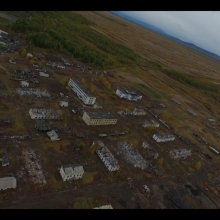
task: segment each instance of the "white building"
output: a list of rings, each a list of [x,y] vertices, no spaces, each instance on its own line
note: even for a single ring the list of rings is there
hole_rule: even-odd
[[[57,133],[53,130],[52,130],[48,132],[47,133],[47,134],[53,142],[54,141],[60,140],[60,139]]]
[[[31,53],[27,53],[27,57],[29,58],[33,58],[33,55]]]
[[[0,30],[0,34],[8,35],[8,33],[4,31]]]
[[[147,120],[143,122],[142,125],[144,128],[147,127],[155,125],[156,128],[159,127],[160,124],[156,122],[153,120]]]
[[[31,109],[29,110],[29,114],[31,118],[32,119],[62,119],[62,112],[61,110],[47,109]]]
[[[49,74],[47,74],[43,72],[39,72],[39,76],[48,77],[49,77]]]
[[[0,44],[6,46],[6,43],[5,43],[1,41],[0,40]]]
[[[175,137],[173,134],[162,133],[160,134],[155,134],[153,135],[153,139],[158,142],[163,142],[174,141]]]
[[[29,87],[29,82],[25,81],[21,81],[21,86],[24,87]]]
[[[135,108],[132,113],[134,115],[146,115],[146,111],[142,110],[144,109],[139,108]]]
[[[96,152],[97,154],[105,165],[109,171],[114,171],[119,170],[120,167],[119,166],[118,162],[114,157],[113,155],[106,146],[104,146],[103,142],[100,142],[99,140],[98,144],[101,145],[100,149],[97,149]]]
[[[84,171],[83,166],[79,166],[73,167],[72,165],[68,165],[66,166],[61,166],[60,173],[63,180],[64,181],[71,180],[69,179],[74,179],[74,180],[82,178],[82,177],[84,173]]]
[[[17,63],[13,60],[9,60],[9,63],[14,64],[15,64]]]
[[[61,107],[68,107],[68,102],[64,101],[61,101],[59,102]]]
[[[95,209],[112,209],[114,208],[110,205],[103,205],[103,206],[92,208]]]
[[[191,155],[191,150],[184,149],[176,150],[178,149],[174,149],[170,151],[170,155],[175,159],[183,158],[186,159],[187,157]]]
[[[124,98],[130,100],[134,100],[136,101],[141,99],[142,98],[142,94],[136,91],[129,91],[125,89],[118,89],[117,88],[116,93],[120,98]]]
[[[16,178],[14,177],[3,177],[5,178],[0,178],[0,190],[15,189],[17,186]]]
[[[93,105],[95,102],[96,101],[96,97],[91,93],[79,82],[70,78],[68,85],[70,86],[70,87],[84,103],[88,105]]]

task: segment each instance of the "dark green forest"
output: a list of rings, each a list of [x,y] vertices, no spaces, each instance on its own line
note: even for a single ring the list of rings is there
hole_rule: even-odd
[[[66,50],[72,54],[76,58],[85,63],[89,63],[95,66],[106,67],[113,67],[121,65],[129,65],[135,63],[137,58],[135,53],[130,49],[121,44],[119,44],[94,30],[89,26],[94,25],[84,17],[73,12],[51,11],[35,11],[33,12],[28,12],[29,16],[28,18],[18,20],[11,25],[11,30],[23,34],[28,43],[37,47],[57,51]]]

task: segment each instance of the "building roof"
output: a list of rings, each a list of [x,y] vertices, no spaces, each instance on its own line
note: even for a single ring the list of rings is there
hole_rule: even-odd
[[[123,93],[127,95],[130,94],[132,96],[142,96],[142,94],[141,93],[137,91],[133,91],[125,89],[120,88],[117,90],[119,90]]]
[[[16,178],[14,177],[3,177],[5,178],[0,178],[0,190],[2,189],[4,190],[10,188],[15,188],[16,186]]]
[[[119,166],[118,163],[118,162],[114,157],[112,153],[110,151],[106,146],[102,146],[101,148],[96,150],[96,152],[100,154],[108,160],[108,163],[112,165],[113,166]],[[103,142],[102,145],[104,145]]]
[[[109,112],[85,112],[89,115],[90,119],[117,119],[116,114]]]
[[[172,138],[175,136],[173,134],[165,133],[159,133],[161,134],[156,133],[155,135],[159,138],[161,139],[166,138]]]
[[[93,98],[91,97],[95,98],[95,97],[91,92],[90,94],[89,90],[84,87],[78,80],[74,80],[71,78],[70,77],[70,81],[72,81],[84,92],[87,96]]]
[[[112,209],[114,208],[110,205],[104,205],[102,206],[93,208],[96,209]]]
[[[81,174],[85,173],[84,172],[83,166],[75,166],[75,167],[72,165],[62,165],[64,171],[66,175],[70,175],[70,176],[74,174],[76,175]]]
[[[59,137],[57,133],[53,130],[48,132],[47,133],[47,134],[53,142],[54,139],[55,140],[59,140]]]

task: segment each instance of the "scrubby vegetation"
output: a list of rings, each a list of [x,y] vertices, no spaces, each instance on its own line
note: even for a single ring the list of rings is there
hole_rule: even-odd
[[[136,54],[130,49],[112,40],[90,28],[91,23],[85,18],[73,12],[49,11],[35,11],[33,12],[29,12],[29,17],[25,19],[20,19],[10,25],[12,30],[24,34],[26,39],[29,44],[33,44],[34,46],[51,50],[66,50],[72,54],[76,58],[77,58],[83,62],[92,64],[96,66],[105,67],[111,67],[120,65],[133,64],[136,60]]]
[[[163,67],[162,65],[154,61],[150,61],[150,64],[155,67],[159,69],[164,73],[172,78],[184,83],[185,83],[191,86],[202,90],[213,91],[219,91],[219,88],[215,85],[210,83],[202,82],[197,79],[194,77],[180,72],[175,70]]]

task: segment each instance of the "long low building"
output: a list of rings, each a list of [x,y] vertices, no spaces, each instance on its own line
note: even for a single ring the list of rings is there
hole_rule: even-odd
[[[117,118],[115,114],[114,113],[106,112],[84,112],[83,116],[82,118],[87,125],[112,125],[117,123]]]
[[[15,177],[3,177],[5,178],[0,178],[0,190],[2,190],[13,189],[17,187],[17,182]]]
[[[120,98],[124,98],[129,100],[133,100],[136,101],[141,99],[142,98],[142,94],[140,92],[136,91],[131,91],[124,89],[118,89],[117,88],[116,93]]]
[[[62,119],[62,112],[61,110],[49,109],[30,109],[29,112],[29,116],[30,114],[31,119]]]
[[[153,135],[153,139],[158,142],[163,142],[174,141],[175,137],[173,134],[162,133],[160,134],[155,134]]]
[[[84,87],[79,81],[75,80],[74,80],[70,78],[68,85],[70,86],[70,87],[84,103],[88,105],[93,105],[95,103],[96,99],[96,98],[93,94],[89,92],[89,90]]]
[[[119,170],[120,167],[119,166],[118,162],[114,157],[113,155],[110,151],[106,146],[104,146],[103,142],[100,142],[99,140],[98,144],[101,145],[100,149],[97,149],[96,152],[97,154],[105,165],[109,171],[114,171]]]
[[[179,159],[182,158],[184,159],[191,155],[191,150],[183,149],[174,149],[170,151],[170,155],[175,159]]]

